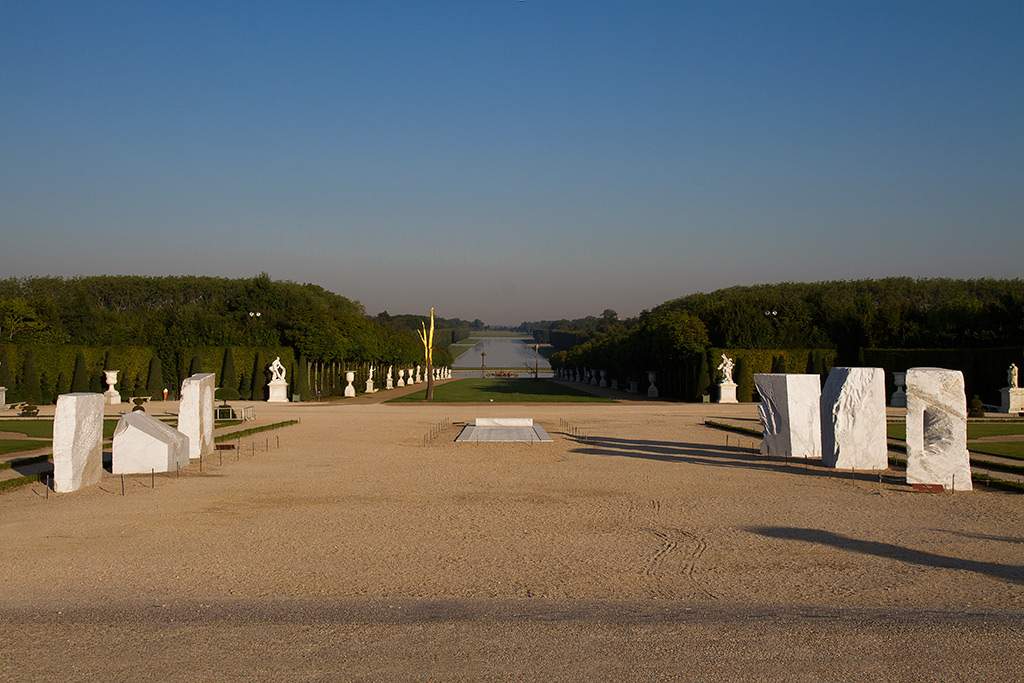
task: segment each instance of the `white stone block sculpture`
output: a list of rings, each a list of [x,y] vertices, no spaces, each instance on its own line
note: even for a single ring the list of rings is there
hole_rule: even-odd
[[[820,376],[816,374],[756,373],[753,378],[761,400],[758,410],[764,432],[761,453],[772,456],[806,458],[821,458]]]
[[[141,411],[122,414],[113,436],[112,469],[113,474],[125,474],[175,471],[179,467],[187,467],[189,463],[189,439],[186,435],[154,417]]]
[[[659,397],[659,393],[657,387],[655,386],[656,378],[656,373],[650,370],[647,374],[648,376],[649,386],[647,390],[647,394],[648,398],[655,398]]]
[[[194,459],[210,454],[213,450],[215,373],[197,373],[183,380],[181,388],[181,398],[179,402],[178,430],[189,438],[189,458]]]
[[[908,369],[906,377],[907,412],[906,416],[907,484],[939,485],[958,491],[972,490],[969,456],[966,444],[967,407],[963,374],[959,371],[937,368],[920,367]]]
[[[58,396],[55,412],[52,443],[54,468],[53,483],[54,491],[60,493],[71,492],[100,481],[103,473],[102,460],[102,436],[104,395],[99,393],[71,393]]]
[[[825,466],[846,470],[883,470],[888,468],[884,369],[878,368],[834,367],[830,372],[821,393],[820,406],[822,460]]]
[[[121,398],[119,392],[114,388],[117,382],[119,370],[104,370],[105,381],[108,386],[107,390],[104,393],[106,403],[110,405],[117,405],[121,403]]]
[[[345,397],[356,397],[356,391],[353,385],[355,378],[355,372],[351,371],[347,371],[345,374],[345,377],[347,384],[343,391]]]

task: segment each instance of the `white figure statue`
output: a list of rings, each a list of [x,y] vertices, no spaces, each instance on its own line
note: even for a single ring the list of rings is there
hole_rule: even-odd
[[[733,383],[732,373],[734,366],[734,361],[723,353],[721,356],[723,360],[717,368],[717,369],[721,371],[723,375],[722,383],[727,384]]]
[[[1007,377],[1008,381],[1008,387],[1012,389],[1018,387],[1018,367],[1012,362],[1008,369]]]
[[[278,382],[285,381],[285,368],[281,363],[279,357],[276,357],[269,368],[272,374],[271,382]]]

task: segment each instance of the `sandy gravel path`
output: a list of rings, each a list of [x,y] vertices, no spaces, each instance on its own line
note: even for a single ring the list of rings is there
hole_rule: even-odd
[[[912,494],[894,472],[878,480],[835,477],[819,469],[766,461],[740,437],[700,426],[704,417],[737,423],[756,420],[756,407],[659,403],[511,405],[395,405],[365,403],[260,406],[260,421],[299,418],[302,423],[265,436],[243,439],[241,453],[173,476],[128,478],[124,497],[116,477],[74,494],[44,496],[40,485],[0,495],[0,676],[0,680],[128,678],[135,680],[653,680],[847,680],[885,677],[892,680],[1018,679],[1024,676],[1024,498],[996,492],[949,495]],[[478,416],[534,417],[556,438],[554,444],[454,444],[454,425],[424,447],[423,436],[443,421],[470,421]]]

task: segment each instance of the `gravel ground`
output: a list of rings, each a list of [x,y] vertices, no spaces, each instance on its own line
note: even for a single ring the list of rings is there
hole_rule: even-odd
[[[1024,517],[1019,496],[989,491],[952,495],[911,493],[897,473],[851,480],[813,468],[768,461],[755,453],[755,440],[702,427],[703,417],[738,423],[756,419],[756,407],[655,403],[526,405],[388,405],[367,403],[259,406],[260,422],[299,418],[301,424],[242,440],[241,454],[209,458],[180,474],[127,477],[124,497],[118,476],[73,494],[46,496],[41,484],[0,495],[0,680],[687,680],[1024,679]],[[460,423],[479,416],[536,418],[555,439],[551,444],[454,444]],[[424,435],[446,420],[453,423],[424,446]]]

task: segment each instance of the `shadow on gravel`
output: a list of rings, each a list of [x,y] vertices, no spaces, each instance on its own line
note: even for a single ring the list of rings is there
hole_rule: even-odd
[[[790,527],[752,527],[747,530],[769,538],[799,541],[830,546],[844,550],[935,568],[971,571],[1019,584],[1024,584],[1024,566],[969,560],[916,550],[888,543],[857,539],[817,529]]]

